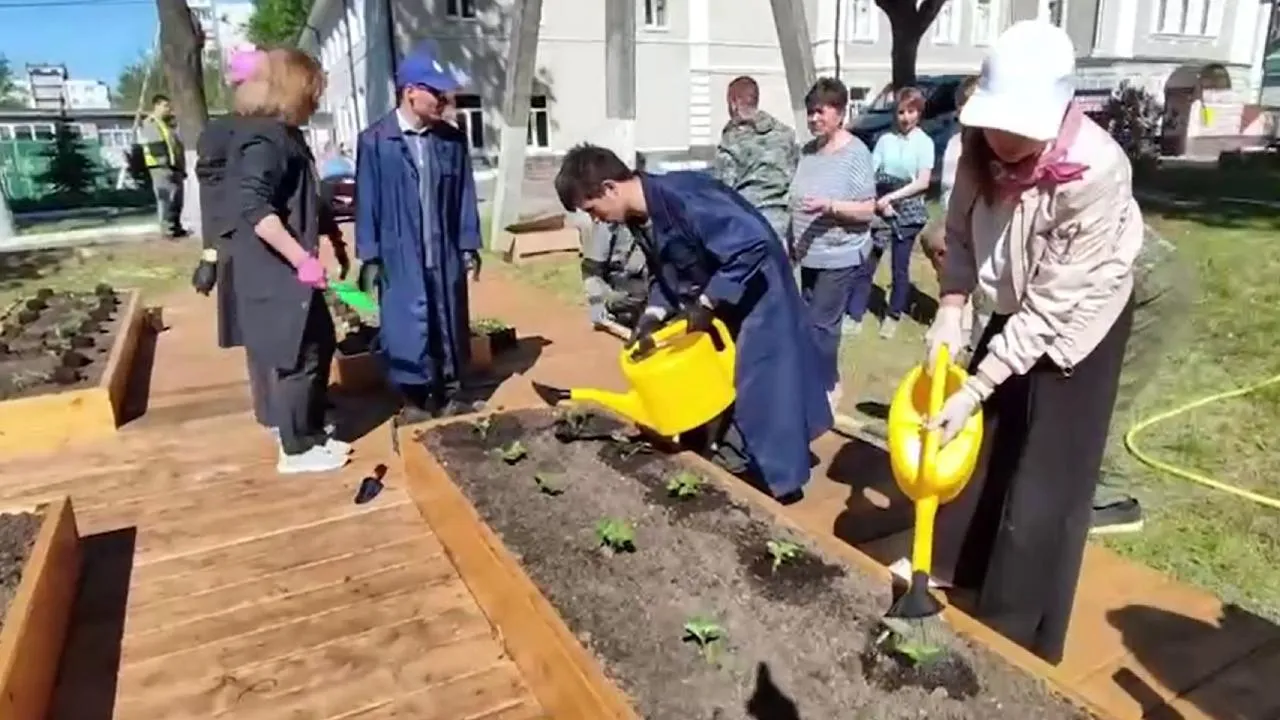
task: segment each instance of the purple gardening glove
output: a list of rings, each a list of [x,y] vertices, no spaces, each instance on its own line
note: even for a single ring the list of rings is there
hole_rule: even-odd
[[[325,289],[327,285],[326,273],[323,265],[317,258],[309,256],[298,265],[296,269],[296,277],[302,283],[318,289]]]

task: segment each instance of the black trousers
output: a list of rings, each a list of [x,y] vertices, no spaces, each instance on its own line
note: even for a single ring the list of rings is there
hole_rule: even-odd
[[[1131,302],[1099,345],[1068,373],[1044,357],[1025,375],[1010,377],[997,388],[984,407],[985,428],[982,455],[972,481],[957,498],[939,510],[936,529],[935,575],[976,593],[975,617],[1052,664],[1060,663],[1091,521],[1092,497],[1099,477],[1126,344],[1132,322]],[[985,355],[991,339],[1003,328],[1009,316],[993,315],[971,362],[971,371]]]
[[[250,392],[253,406],[254,416],[257,423],[268,428],[275,428],[279,425],[272,407],[272,400],[271,385],[275,375],[275,370],[268,364],[261,361],[247,351],[246,357]]]
[[[330,370],[336,344],[336,334],[330,313],[318,292],[310,305],[297,361],[292,368],[275,368],[269,390],[269,406],[280,431],[281,446],[286,454],[299,454],[326,442],[324,428]]]

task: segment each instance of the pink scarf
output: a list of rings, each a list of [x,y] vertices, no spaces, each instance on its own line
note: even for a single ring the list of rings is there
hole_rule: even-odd
[[[996,184],[1006,196],[1016,196],[1028,189],[1043,185],[1055,185],[1079,180],[1088,169],[1088,165],[1065,160],[1077,137],[1084,118],[1084,113],[1074,101],[1069,106],[1057,137],[1052,144],[1035,158],[1011,166],[997,162],[993,162]]]

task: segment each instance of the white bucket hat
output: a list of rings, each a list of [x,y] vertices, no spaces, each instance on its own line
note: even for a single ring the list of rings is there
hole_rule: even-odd
[[[1030,20],[1015,23],[996,39],[984,60],[977,89],[962,109],[959,120],[963,126],[1002,130],[1037,141],[1050,141],[1057,137],[1064,115],[1075,93],[1075,51],[1069,36],[1061,28],[1043,21]]]

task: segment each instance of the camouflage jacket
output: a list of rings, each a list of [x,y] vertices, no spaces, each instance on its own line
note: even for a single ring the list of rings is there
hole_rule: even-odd
[[[794,131],[764,111],[758,111],[751,119],[739,122],[731,121],[724,127],[711,173],[723,183],[740,193],[745,199],[762,212],[773,210],[786,215],[789,188],[798,161],[799,151]]]
[[[632,292],[634,286],[646,285],[647,268],[645,258],[630,229],[624,224],[594,223],[583,249],[581,268],[588,302],[602,302],[612,294]]]

